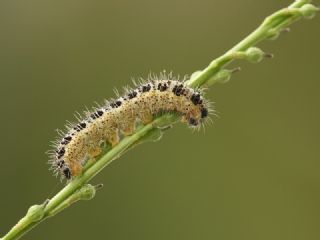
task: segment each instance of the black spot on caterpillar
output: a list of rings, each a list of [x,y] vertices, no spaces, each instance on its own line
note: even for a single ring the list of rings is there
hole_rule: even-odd
[[[136,125],[140,123],[147,124],[151,122],[155,115],[170,112],[177,112],[181,117],[181,121],[187,123],[191,127],[199,127],[204,121],[210,111],[209,104],[202,96],[202,89],[194,89],[189,87],[183,82],[163,75],[161,79],[155,79],[142,83],[134,89],[127,90],[124,95],[111,102],[107,102],[102,106],[92,112],[86,113],[84,118],[80,119],[78,124],[72,125],[67,127],[67,133],[61,133],[63,139],[58,139],[55,145],[55,150],[51,152],[51,158],[50,162],[55,172],[68,179],[81,174],[83,167],[87,159],[96,157],[100,154],[102,150],[100,146],[104,141],[113,147],[118,144],[122,136],[130,135],[134,133]]]

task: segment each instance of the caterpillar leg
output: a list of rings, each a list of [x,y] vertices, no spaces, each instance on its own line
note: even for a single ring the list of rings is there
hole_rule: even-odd
[[[144,125],[148,124],[153,121],[153,114],[152,116],[151,112],[144,112],[144,113],[140,115],[140,118],[142,122]]]
[[[101,147],[97,146],[95,146],[91,147],[88,151],[88,155],[89,154],[91,158],[94,158],[98,156],[102,153],[102,151]]]
[[[107,143],[108,141],[111,145],[113,147],[117,145],[119,143],[120,139],[119,135],[118,130],[117,130],[110,132],[108,135]]]
[[[71,172],[72,172],[72,176],[77,176],[81,174],[83,170],[83,168],[81,164],[77,162],[72,162],[74,163],[70,164]]]
[[[127,121],[129,122],[122,131],[123,131],[124,135],[127,136],[132,135],[135,130],[135,120],[133,119],[129,120],[131,121]]]
[[[181,118],[181,122],[184,123],[188,123],[188,117],[185,115],[184,114]]]

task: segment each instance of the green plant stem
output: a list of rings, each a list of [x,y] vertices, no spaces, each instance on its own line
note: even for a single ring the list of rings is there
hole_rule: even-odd
[[[130,136],[126,137],[116,146],[109,151],[104,155],[94,164],[90,167],[80,176],[75,178],[59,192],[47,203],[43,211],[43,216],[40,220],[34,221],[27,215],[18,222],[1,240],[18,239],[33,228],[44,220],[56,214],[56,209],[60,207],[61,203],[65,205],[65,200],[69,198],[73,194],[86,183],[90,180],[97,174],[106,166],[113,160],[114,160],[130,147],[137,143],[147,134],[153,129],[159,127],[163,124],[167,125],[174,121],[175,115],[165,115],[161,117],[156,119],[151,123],[144,126],[134,134]]]
[[[26,233],[46,219],[65,209],[77,200],[71,197],[106,166],[129,149],[143,140],[149,134],[156,129],[161,129],[162,127],[171,125],[177,121],[178,117],[172,114],[167,114],[157,118],[151,123],[139,128],[133,135],[123,138],[119,144],[107,152],[99,159],[88,167],[86,169],[82,175],[75,178],[71,181],[48,202],[38,208],[32,214],[28,214],[19,221],[1,240],[13,240],[18,239]],[[200,87],[210,82],[210,86],[216,83],[220,80],[218,79],[211,81],[227,64],[237,59],[245,58],[245,51],[254,46],[261,41],[272,37],[280,33],[280,31],[302,17],[302,15],[299,9],[311,1],[306,0],[296,1],[287,8],[281,10],[267,17],[259,27],[227,52],[213,61],[195,77],[189,80],[187,84],[192,87]]]
[[[246,50],[251,47],[256,46],[260,42],[268,38],[272,37],[272,34],[278,34],[281,29],[288,26],[297,20],[301,17],[300,13],[296,11],[305,4],[311,2],[306,0],[307,1],[297,1],[289,6],[289,7],[281,10],[267,17],[261,25],[244,39],[224,54],[218,58],[214,60],[195,78],[189,81],[189,86],[194,87],[202,86],[203,85],[223,68],[237,58],[235,55],[238,52],[242,52]],[[212,85],[217,82],[212,82],[211,85]]]

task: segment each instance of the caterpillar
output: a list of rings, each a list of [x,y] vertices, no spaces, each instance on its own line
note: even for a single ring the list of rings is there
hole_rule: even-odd
[[[193,128],[199,128],[211,111],[209,102],[202,97],[202,89],[194,89],[187,86],[185,82],[162,74],[160,79],[152,79],[142,82],[133,89],[127,89],[124,95],[110,101],[106,101],[104,105],[94,109],[95,110],[85,112],[84,117],[78,118],[79,122],[76,124],[68,124],[66,133],[61,132],[60,137],[54,143],[54,149],[49,152],[52,168],[56,174],[60,173],[61,177],[69,180],[82,173],[84,164],[88,159],[97,157],[102,151],[102,147],[103,143],[108,143],[113,147],[117,145],[122,137],[130,135],[134,133],[137,124],[147,124],[151,122],[156,115],[171,112],[177,112],[181,117],[181,121],[186,123]]]

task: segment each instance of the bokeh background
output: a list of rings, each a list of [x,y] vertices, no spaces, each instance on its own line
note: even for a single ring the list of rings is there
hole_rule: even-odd
[[[77,204],[33,230],[23,239],[105,239],[122,240],[126,239],[207,240],[211,239],[276,240],[320,239],[320,96],[319,92],[320,20],[320,16],[310,21],[300,21],[292,27],[291,33],[282,35],[277,41],[266,42],[261,45],[264,50],[275,54],[275,58],[256,65],[241,63],[243,71],[235,75],[228,84],[217,85],[208,91],[207,97],[214,101],[219,116],[205,132],[194,133],[181,124],[166,133],[161,142],[139,145],[107,168],[91,182],[105,184],[94,200]],[[72,120],[74,112],[113,96],[113,89],[130,83],[130,77],[145,77],[150,71],[159,72],[164,69],[182,75],[201,69],[252,31],[267,15],[289,4],[290,0],[276,1],[240,0],[236,1],[200,0],[196,1],[176,0],[97,1],[73,0],[0,0],[0,117],[1,145],[0,236],[9,230],[32,204],[40,203],[64,186],[49,172],[45,152],[49,147],[49,141],[56,137],[55,128],[62,128],[67,119]]]

